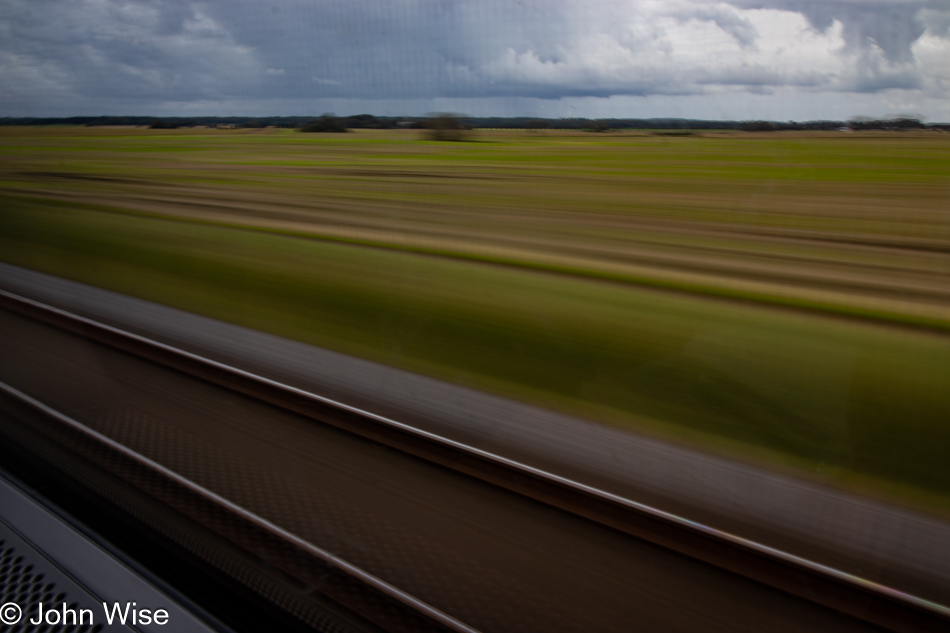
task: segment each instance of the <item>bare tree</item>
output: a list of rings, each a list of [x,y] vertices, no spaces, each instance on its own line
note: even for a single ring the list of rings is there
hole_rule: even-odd
[[[426,135],[428,139],[436,141],[462,141],[467,139],[467,129],[457,115],[446,113],[438,113],[430,116],[425,125],[427,131]]]

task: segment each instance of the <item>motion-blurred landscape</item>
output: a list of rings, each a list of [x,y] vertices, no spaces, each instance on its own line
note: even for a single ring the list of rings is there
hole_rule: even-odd
[[[462,143],[431,142],[417,130],[362,130],[334,136],[279,129],[164,129],[0,126],[0,260],[139,297],[543,406],[935,511],[950,511],[950,426],[950,344],[950,206],[950,135],[936,131],[786,132],[705,131],[687,135],[557,130],[478,130]]]

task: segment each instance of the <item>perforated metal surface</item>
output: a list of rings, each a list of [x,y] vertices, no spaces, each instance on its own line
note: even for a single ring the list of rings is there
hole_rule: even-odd
[[[115,627],[104,628],[101,624],[79,623],[78,618],[74,621],[67,610],[65,622],[62,613],[63,606],[77,614],[83,609],[93,610],[97,605],[93,598],[73,582],[7,526],[0,521],[0,605],[17,605],[23,614],[16,624],[0,623],[0,631],[12,633],[96,633],[107,630],[121,630]],[[47,610],[55,606],[56,611],[37,625],[30,622],[36,620],[37,610],[41,602]],[[5,609],[3,614],[8,616],[14,612]]]

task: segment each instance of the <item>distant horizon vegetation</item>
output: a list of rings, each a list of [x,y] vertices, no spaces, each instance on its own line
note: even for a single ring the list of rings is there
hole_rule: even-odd
[[[132,115],[126,116],[22,117],[0,117],[0,126],[76,125],[89,127],[104,126],[138,126],[156,129],[175,129],[185,127],[230,127],[253,128],[273,127],[299,129],[306,132],[344,132],[350,129],[428,129],[435,122],[451,117],[466,129],[537,129],[584,130],[594,132],[605,132],[609,130],[724,130],[757,131],[828,130],[847,128],[854,130],[883,130],[934,129],[950,131],[950,123],[925,123],[917,118],[903,117],[888,119],[857,117],[845,120],[779,121],[757,120],[710,120],[663,117],[653,118],[617,118],[595,119],[576,117],[566,118],[512,117],[472,117],[456,114],[435,114],[428,117],[406,116],[378,116],[370,114],[339,116],[328,113],[320,116],[275,116],[261,117],[239,116],[209,116],[161,117]]]

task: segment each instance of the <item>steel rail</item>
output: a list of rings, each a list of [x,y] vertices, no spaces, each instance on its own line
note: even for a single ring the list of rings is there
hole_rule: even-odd
[[[594,521],[835,610],[896,632],[950,631],[950,607],[893,588],[588,485],[394,420],[200,355],[0,289],[0,305],[52,325],[320,421]],[[299,539],[309,549],[333,555]],[[229,507],[235,504],[214,495]],[[278,531],[283,528],[267,523]]]

